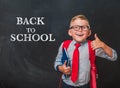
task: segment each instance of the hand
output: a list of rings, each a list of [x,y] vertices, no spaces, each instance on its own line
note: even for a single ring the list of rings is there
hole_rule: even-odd
[[[95,39],[91,42],[91,46],[93,50],[98,49],[96,48],[101,48],[105,45],[104,44],[98,37],[96,33],[94,36]]]
[[[71,73],[70,66],[66,66],[66,62],[67,64],[66,60],[63,65],[58,67],[59,70],[63,73],[67,75],[71,75],[69,74]]]
[[[98,48],[102,48],[105,53],[111,57],[113,56],[112,48],[110,47],[99,39],[96,33],[94,36],[95,40],[92,41],[91,44],[92,49],[94,50]]]

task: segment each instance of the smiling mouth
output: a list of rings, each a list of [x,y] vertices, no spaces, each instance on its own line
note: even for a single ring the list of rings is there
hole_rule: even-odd
[[[80,37],[84,36],[84,34],[75,34]]]

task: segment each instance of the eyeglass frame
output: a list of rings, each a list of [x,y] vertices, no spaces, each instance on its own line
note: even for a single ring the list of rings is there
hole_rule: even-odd
[[[72,29],[76,31],[80,30],[80,29],[84,31],[89,30],[90,30],[90,26],[85,25],[81,26],[79,25],[76,25],[72,26],[68,29]],[[79,27],[79,29],[75,29],[75,27]],[[87,28],[84,28],[85,27]]]

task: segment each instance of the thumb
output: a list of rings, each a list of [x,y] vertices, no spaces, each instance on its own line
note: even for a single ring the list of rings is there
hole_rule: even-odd
[[[95,40],[99,40],[99,39],[96,33],[94,35]]]
[[[62,65],[66,66],[67,61],[65,60],[64,64]]]

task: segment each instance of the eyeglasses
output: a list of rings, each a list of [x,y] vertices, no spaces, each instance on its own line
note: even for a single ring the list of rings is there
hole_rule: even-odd
[[[84,31],[88,30],[89,29],[91,28],[88,26],[84,26],[74,25],[76,26],[71,26],[70,29],[72,29],[76,31],[79,31],[80,29]]]

